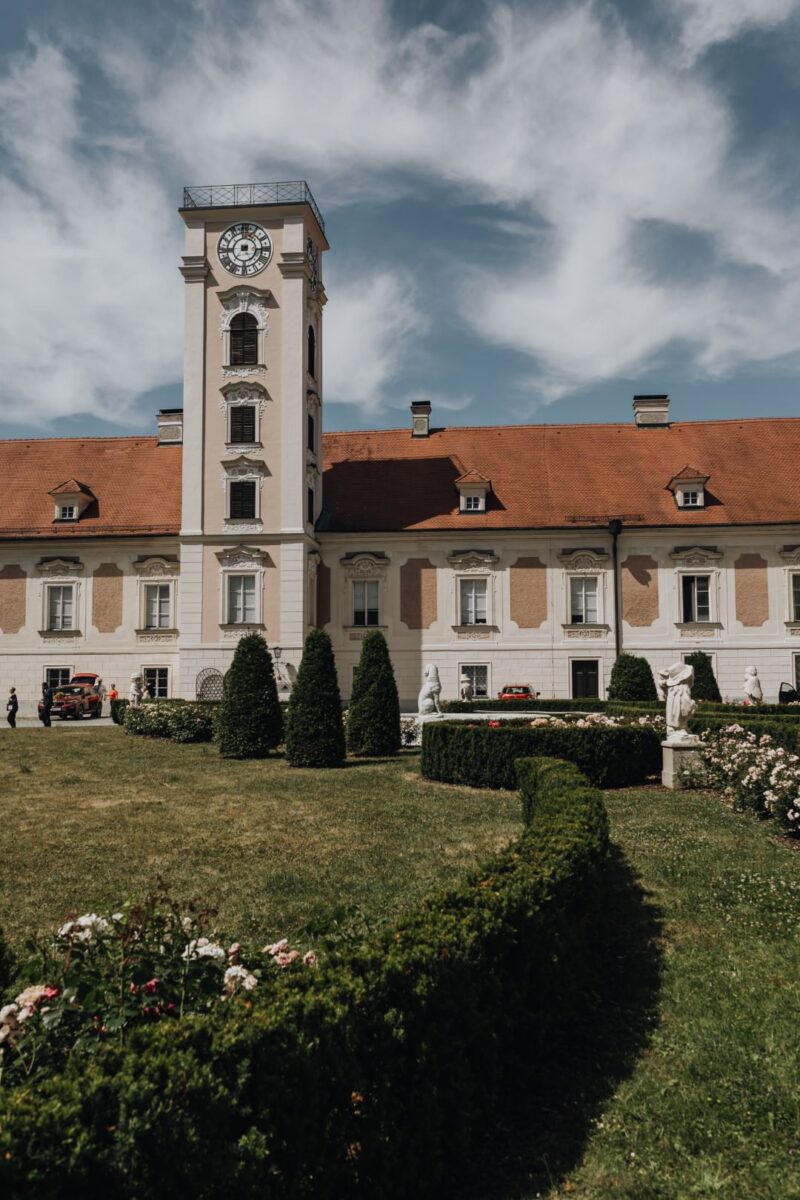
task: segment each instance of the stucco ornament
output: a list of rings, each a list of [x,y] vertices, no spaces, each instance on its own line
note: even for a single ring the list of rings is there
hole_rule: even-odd
[[[468,675],[462,675],[460,679],[460,696],[462,701],[471,701],[474,695],[474,691],[472,683]]]
[[[745,703],[750,704],[760,704],[763,699],[763,693],[761,683],[755,666],[747,666],[745,670],[744,687]]]
[[[666,697],[666,708],[667,742],[694,742],[698,740],[688,731],[688,722],[698,706],[691,696],[691,689],[694,679],[694,668],[689,664],[677,663],[659,673],[660,684]]]
[[[141,703],[143,694],[143,681],[141,675],[137,674],[132,674],[130,679],[129,702],[131,706],[137,706]]]
[[[431,715],[435,713],[441,715],[439,700],[441,692],[441,685],[437,666],[429,663],[425,668],[424,676],[425,680],[419,694],[418,701],[418,715]]]

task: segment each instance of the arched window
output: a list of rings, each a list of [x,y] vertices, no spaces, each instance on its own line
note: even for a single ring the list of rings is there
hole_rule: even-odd
[[[258,323],[255,317],[250,313],[239,313],[232,318],[230,325],[230,365],[234,366],[253,365],[258,365]]]
[[[312,378],[316,379],[316,341],[314,327],[309,324],[307,338],[307,351],[308,373]]]

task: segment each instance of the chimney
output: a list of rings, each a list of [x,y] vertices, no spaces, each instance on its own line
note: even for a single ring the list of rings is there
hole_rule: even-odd
[[[426,400],[420,400],[418,401],[413,401],[410,406],[412,415],[412,437],[428,437],[430,432],[430,423],[431,403]]]
[[[669,395],[635,395],[633,399],[634,420],[637,428],[648,427],[669,427]]]
[[[158,438],[158,445],[168,445],[181,444],[183,440],[183,409],[161,409],[157,416]]]

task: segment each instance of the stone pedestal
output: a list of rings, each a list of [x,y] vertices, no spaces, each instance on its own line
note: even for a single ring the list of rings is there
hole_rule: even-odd
[[[702,742],[693,736],[679,741],[662,741],[662,786],[675,790],[695,786],[698,777],[703,775],[705,768],[701,751]],[[690,772],[690,782],[685,779],[684,772]]]

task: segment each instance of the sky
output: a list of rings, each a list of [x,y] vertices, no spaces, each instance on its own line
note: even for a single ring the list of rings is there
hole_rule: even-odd
[[[181,405],[183,282],[178,272],[184,227],[177,213],[183,185],[306,179],[326,219],[325,424],[328,430],[406,425],[411,400],[431,399],[434,425],[630,420],[633,393],[669,393],[675,420],[800,415],[800,157],[800,0],[531,0],[518,4],[360,0],[6,0],[0,4],[0,358],[0,437],[153,433],[157,408]]]

